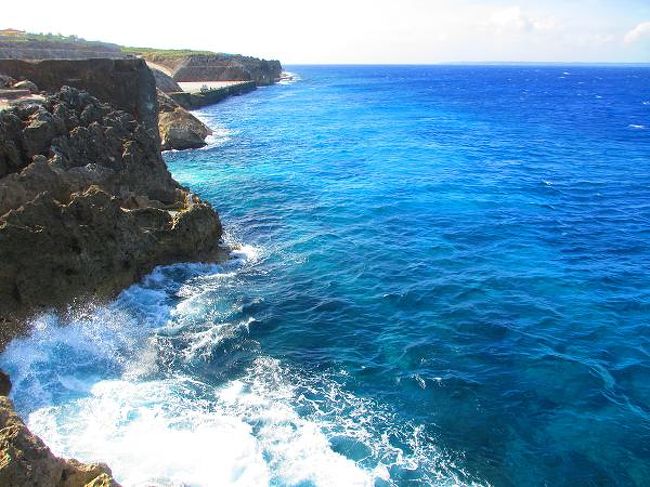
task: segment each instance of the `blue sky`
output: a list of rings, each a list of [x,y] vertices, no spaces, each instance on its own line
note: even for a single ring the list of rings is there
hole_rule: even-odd
[[[125,44],[172,48],[190,48],[243,53],[279,59],[286,63],[415,63],[513,61],[523,62],[650,62],[650,0],[519,0],[315,0],[266,0],[185,2],[173,1],[144,2],[119,0],[109,2],[30,0],[28,12],[21,8],[4,9],[2,19],[3,26],[42,32],[57,32]]]

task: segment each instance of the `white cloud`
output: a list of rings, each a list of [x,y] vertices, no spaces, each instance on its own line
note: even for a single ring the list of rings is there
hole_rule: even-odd
[[[646,21],[637,25],[634,29],[630,30],[624,37],[624,42],[627,44],[632,44],[637,42],[645,38],[650,39],[650,21]]]
[[[523,11],[521,7],[517,6],[513,6],[493,12],[484,26],[491,28],[499,32],[515,31],[520,32],[529,32],[537,30],[550,30],[556,27],[556,22],[551,18],[538,18],[530,15]]]

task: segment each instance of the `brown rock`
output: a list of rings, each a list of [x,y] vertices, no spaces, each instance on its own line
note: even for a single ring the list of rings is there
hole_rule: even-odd
[[[161,70],[157,68],[153,65],[148,63],[148,65],[152,72],[154,76],[157,88],[164,93],[168,93],[179,92],[184,91],[173,78]]]
[[[172,179],[161,157],[158,141],[131,115],[101,103],[86,93],[67,87],[40,104],[15,107],[0,114],[1,119],[10,122],[0,133],[0,181],[0,278],[0,347],[21,329],[21,318],[38,311],[67,305],[74,300],[105,299],[134,282],[157,265],[183,261],[204,261],[218,259],[221,255],[218,245],[222,230],[218,217],[211,207],[191,194]]]
[[[208,135],[213,134],[211,130],[193,115],[179,105],[167,95],[159,90],[158,94],[159,110],[159,129],[161,140],[161,148],[164,150],[175,149],[179,150],[202,147],[206,145],[205,139]]]
[[[84,464],[74,460],[66,460],[55,457],[40,438],[32,434],[15,412],[11,401],[6,397],[0,397],[0,485],[15,487],[89,487],[93,486],[120,487],[112,477],[110,469],[105,464]]]
[[[12,384],[10,379],[8,375],[0,370],[0,396],[8,396],[11,390]]]

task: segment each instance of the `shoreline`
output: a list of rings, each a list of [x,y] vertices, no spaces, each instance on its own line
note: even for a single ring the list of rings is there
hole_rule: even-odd
[[[22,61],[0,59],[1,86],[30,83],[24,98],[0,104],[0,197],[0,258],[9,264],[0,269],[0,354],[14,338],[30,336],[34,322],[46,312],[64,317],[89,307],[111,302],[124,290],[146,278],[162,266],[193,262],[220,265],[236,259],[237,247],[223,247],[221,222],[213,208],[173,179],[161,155],[160,123],[154,75],[142,59],[123,59]],[[20,487],[37,484],[67,487],[118,487],[107,465],[87,465],[55,457],[37,436],[33,435],[15,413],[9,396],[11,379],[0,370],[0,439],[9,449],[11,461],[0,468],[0,483]],[[210,101],[257,88],[254,81],[230,83],[214,91]],[[189,94],[199,100],[203,93]],[[194,118],[188,111],[185,121]],[[25,148],[26,152],[16,151],[15,147]],[[84,136],[92,130],[93,138]],[[33,225],[42,231],[31,231]]]

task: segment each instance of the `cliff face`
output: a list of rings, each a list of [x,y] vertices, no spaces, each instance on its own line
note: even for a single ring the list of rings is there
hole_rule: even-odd
[[[171,57],[153,54],[145,54],[144,58],[151,62],[161,65],[170,70],[173,79],[178,82],[221,81],[253,81],[258,85],[268,85],[273,83],[281,76],[282,67],[279,61],[273,60],[265,60],[247,56],[219,54],[198,54],[181,57]]]
[[[0,112],[0,263],[0,332],[0,346],[20,330],[20,318],[39,310],[66,305],[76,299],[104,298],[132,283],[156,265],[180,261],[213,260],[219,256],[218,241],[221,236],[221,225],[213,209],[173,181],[161,157],[159,141],[146,126],[128,113],[102,103],[87,93],[66,87],[39,103],[31,102]]]
[[[170,93],[179,92],[183,91],[176,81],[170,76],[164,72],[153,65],[147,63],[154,76],[156,85],[157,88],[164,93]]]
[[[154,77],[142,59],[101,59],[28,61],[9,59],[0,61],[0,73],[19,80],[31,80],[42,90],[53,93],[65,85],[87,91],[103,102],[130,113],[150,131],[152,137],[157,138],[157,122],[158,112]]]
[[[122,58],[126,57],[118,45],[98,42],[89,42],[80,40],[74,41],[65,41],[61,40],[53,41],[31,39],[27,36],[20,38],[4,37],[0,35],[0,58],[5,59],[79,59],[102,58]]]

